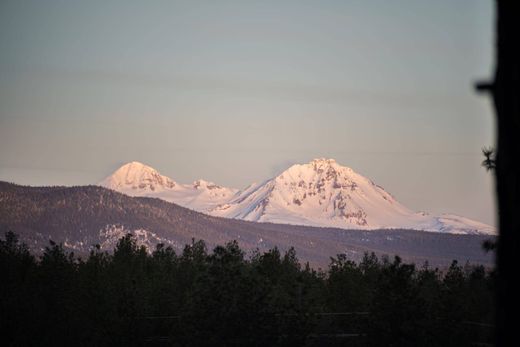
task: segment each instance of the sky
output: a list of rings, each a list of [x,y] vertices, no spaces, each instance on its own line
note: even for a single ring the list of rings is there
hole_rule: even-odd
[[[199,178],[238,188],[272,177],[294,163],[304,163],[319,157],[332,158],[375,181],[411,209],[436,213],[454,213],[495,225],[493,177],[481,167],[481,148],[495,144],[494,118],[490,98],[474,93],[474,82],[493,76],[493,0],[296,1],[72,1],[0,1],[0,180],[30,185],[74,185],[95,184],[125,162],[137,160],[151,166],[178,182],[187,183]]]

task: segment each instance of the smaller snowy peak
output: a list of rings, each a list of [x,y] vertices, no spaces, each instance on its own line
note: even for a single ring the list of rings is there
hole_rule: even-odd
[[[134,190],[153,191],[167,189],[172,189],[177,185],[174,181],[167,177],[162,175],[155,169],[142,163],[135,161],[133,161],[122,166],[111,175],[101,182],[100,185],[106,187],[116,190],[123,190],[130,189]]]
[[[200,179],[193,182],[191,186],[186,186],[187,189],[193,189],[199,197],[197,200],[200,200],[204,196],[210,199],[203,204],[204,208],[198,210],[205,211],[209,206],[213,207],[212,204],[217,205],[221,203],[225,200],[226,201],[236,194],[238,190],[233,188],[224,187],[216,184],[212,182]],[[196,200],[191,200],[194,202]]]
[[[139,162],[131,162],[122,166],[111,175],[98,184],[131,196],[148,197],[159,198],[197,211],[204,212],[231,199],[237,193],[238,189],[223,187],[211,182],[200,179],[195,181],[191,184],[180,184],[167,177],[162,175],[156,170],[151,167]]]
[[[193,182],[193,188],[200,190],[206,189],[211,190],[219,189],[223,189],[224,188],[212,182],[206,181],[202,179],[200,179]]]

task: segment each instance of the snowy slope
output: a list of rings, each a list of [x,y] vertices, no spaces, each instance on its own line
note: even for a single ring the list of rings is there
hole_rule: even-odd
[[[488,225],[455,215],[432,216],[426,213],[417,213],[400,204],[393,196],[367,178],[346,167],[339,165],[334,159],[316,159],[308,163],[293,165],[276,177],[259,184],[253,184],[242,190],[221,187],[209,182],[199,180],[190,185],[181,185],[162,175],[152,168],[136,162],[126,164],[102,182],[101,185],[132,196],[144,196],[157,197],[210,215],[251,221],[355,229],[401,228],[449,233],[470,234],[495,234],[494,228]]]
[[[425,213],[416,213],[401,204],[380,186],[349,168],[341,166],[332,159],[316,159],[307,164],[294,165],[276,177],[261,184],[249,188],[240,193],[232,200],[209,211],[211,215],[262,222],[284,223],[355,229],[402,228],[465,234],[472,233],[492,234],[495,230],[488,225],[453,215],[431,216]]]
[[[191,184],[179,184],[167,177],[162,175],[156,170],[146,165],[133,161],[122,166],[98,185],[112,189],[131,196],[143,196],[160,198],[167,201],[176,203],[184,207],[199,211],[204,211],[217,205],[229,201],[235,194],[239,190],[219,186],[213,183],[202,180],[197,180]]]

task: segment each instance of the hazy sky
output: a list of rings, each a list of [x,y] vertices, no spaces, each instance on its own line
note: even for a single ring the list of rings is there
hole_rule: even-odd
[[[473,92],[473,82],[493,75],[493,0],[336,1],[107,1],[0,1],[0,179],[30,185],[96,183],[124,162],[136,160],[150,165],[179,182],[186,183],[202,178],[238,188],[270,177],[293,163],[308,161],[316,157],[330,157],[374,180],[410,208],[438,213],[451,212],[494,224],[492,177],[481,166],[480,148],[494,144],[494,122],[490,100]]]

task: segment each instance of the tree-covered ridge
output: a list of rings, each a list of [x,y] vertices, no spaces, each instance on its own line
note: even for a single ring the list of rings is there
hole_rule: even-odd
[[[332,258],[328,270],[324,273],[301,265],[293,248],[283,253],[276,248],[246,256],[235,241],[208,252],[204,241],[191,241],[179,255],[172,248],[160,245],[151,253],[137,244],[131,235],[121,238],[112,254],[94,248],[88,257],[81,258],[64,250],[61,244],[51,243],[39,259],[35,258],[13,233],[7,233],[4,240],[0,240],[0,310],[3,345],[12,346],[43,345],[114,346],[168,345],[175,346],[298,346],[306,345],[403,346],[463,346],[488,341],[492,333],[494,272],[488,272],[481,266],[461,266],[455,262],[444,272],[428,267],[403,263],[399,257],[391,259],[367,253],[358,264],[342,255]]]
[[[99,243],[104,250],[112,251],[118,239],[128,232],[140,233],[152,251],[158,243],[170,244],[179,252],[192,238],[203,239],[210,248],[232,241],[237,240],[242,250],[248,251],[258,248],[263,252],[276,247],[284,251],[294,246],[301,260],[308,261],[315,268],[327,268],[330,256],[346,252],[352,260],[361,261],[363,253],[368,250],[377,254],[398,254],[408,262],[422,263],[426,260],[437,266],[448,266],[453,259],[491,266],[494,258],[482,250],[481,245],[484,240],[494,238],[476,235],[459,235],[408,230],[382,230],[364,231],[252,222],[208,216],[159,199],[132,197],[105,188],[93,186],[63,187],[29,187],[0,182],[0,230],[15,230],[21,239],[26,242],[33,253],[42,254],[50,239],[63,244],[64,249],[88,256],[90,246]]]

